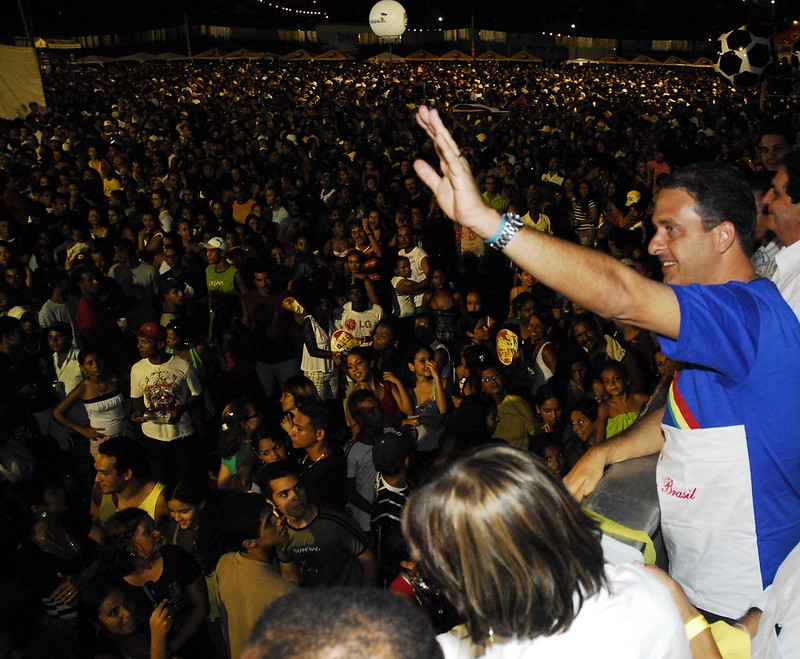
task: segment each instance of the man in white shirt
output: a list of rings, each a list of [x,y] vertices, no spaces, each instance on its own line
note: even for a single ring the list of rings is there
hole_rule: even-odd
[[[404,256],[409,259],[411,266],[411,275],[410,279],[415,282],[421,282],[425,280],[429,277],[430,265],[427,252],[417,244],[417,239],[411,226],[407,225],[403,225],[399,227],[397,232],[398,256]],[[414,297],[414,302],[417,307],[421,306],[423,294],[423,292],[417,292]]]
[[[134,423],[141,424],[151,475],[163,482],[174,480],[176,476],[195,475],[202,472],[204,449],[196,435],[188,408],[198,401],[202,392],[202,388],[196,369],[182,358],[165,353],[166,330],[153,320],[142,325],[137,332],[138,348],[141,360],[133,365],[130,375],[132,415],[131,419]]]
[[[155,213],[157,214],[160,226],[165,233],[171,233],[173,226],[173,219],[168,209],[169,200],[169,196],[166,190],[160,189],[152,190],[151,197],[151,203]]]
[[[795,313],[800,319],[800,152],[793,152],[786,156],[773,178],[771,187],[764,197],[764,204],[768,207],[770,227],[784,246],[775,256],[775,269],[769,277],[778,287],[781,294]]]
[[[372,336],[378,324],[383,317],[383,310],[381,306],[370,302],[367,297],[365,285],[361,279],[353,279],[348,286],[347,293],[349,301],[335,311],[334,322],[336,329],[344,329],[356,338],[361,346],[368,346],[372,344]]]

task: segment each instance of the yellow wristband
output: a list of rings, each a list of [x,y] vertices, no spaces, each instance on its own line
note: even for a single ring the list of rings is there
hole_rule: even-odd
[[[685,625],[685,629],[687,637],[690,641],[705,630],[710,628],[709,624],[706,620],[703,615],[699,615],[689,620]]]

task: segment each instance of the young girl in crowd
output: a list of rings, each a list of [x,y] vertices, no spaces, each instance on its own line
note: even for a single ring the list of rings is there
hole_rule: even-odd
[[[255,493],[261,493],[269,490],[268,484],[262,483],[262,477],[266,472],[267,465],[283,461],[295,462],[289,451],[291,443],[281,429],[271,427],[266,423],[262,423],[256,430],[253,436],[252,445],[257,461],[253,474],[250,490]]]
[[[214,528],[208,529],[204,528],[213,517],[213,511],[218,500],[210,490],[202,477],[182,477],[172,485],[164,489],[170,516],[170,522],[165,538],[166,544],[179,546],[191,555],[203,573],[208,591],[209,609],[208,619],[210,632],[215,636],[219,629],[218,622],[220,613],[214,576],[214,564],[208,560],[208,549],[202,544],[207,540],[201,539],[200,530],[203,521],[204,532],[212,536]]]
[[[532,393],[535,394],[539,388],[548,382],[556,372],[558,357],[554,344],[550,339],[550,319],[545,312],[535,312],[531,315],[528,325],[528,338],[522,346],[529,369],[533,369],[533,376]]]
[[[418,344],[409,350],[407,360],[408,368],[412,375],[412,389],[411,394],[414,407],[411,416],[402,423],[417,428],[417,456],[423,462],[429,457],[434,459],[440,446],[440,440],[449,406],[449,400],[431,350],[428,346]]]
[[[308,297],[314,299],[312,312],[306,314],[302,322],[303,349],[301,367],[304,376],[313,382],[320,400],[334,400],[339,392],[339,371],[336,367],[335,357],[330,348],[330,338],[334,330],[330,312],[330,300],[327,294]]]
[[[82,436],[88,440],[91,457],[97,458],[97,450],[101,443],[111,437],[121,436],[130,433],[128,405],[124,396],[120,379],[106,371],[104,360],[97,351],[85,350],[79,353],[78,358],[81,368],[86,376],[56,407],[53,413],[55,420],[73,432]],[[70,419],[68,413],[80,400],[83,404],[89,418],[89,426],[78,425]]]
[[[390,371],[385,371],[379,379],[372,364],[373,351],[369,348],[356,347],[347,356],[347,375],[356,383],[350,393],[357,390],[364,389],[371,391],[380,401],[384,425],[393,428],[399,428],[403,415],[412,414],[413,405],[408,392],[402,382]],[[347,405],[348,396],[345,400],[345,414],[348,425],[355,435],[359,430],[358,425],[350,414]]]
[[[544,385],[538,389],[534,398],[534,408],[536,413],[537,419],[540,423],[537,432],[541,432],[554,433],[560,438],[565,428],[566,420],[563,414],[563,407],[560,395],[554,387],[550,385]]]
[[[172,608],[166,599],[148,608],[152,610],[146,626],[139,623],[141,612],[129,596],[120,588],[105,580],[95,579],[82,589],[80,601],[80,608],[93,631],[93,646],[88,656],[99,659],[168,659],[171,655],[168,646],[168,639],[174,623]]]
[[[641,409],[648,399],[648,395],[630,392],[630,381],[625,367],[620,362],[610,362],[602,369],[601,376],[603,385],[607,398],[599,404],[597,422],[595,430],[597,443],[611,438],[633,424],[639,415]]]
[[[422,306],[430,310],[436,324],[436,338],[447,346],[452,346],[456,337],[456,326],[461,296],[459,292],[453,291],[445,269],[441,267],[432,267],[430,273],[431,291],[424,294],[422,300]]]
[[[535,282],[534,277],[521,268],[518,268],[514,278],[515,284],[511,289],[509,296],[509,317],[513,317],[513,311],[512,304],[517,296],[518,295],[523,292],[533,294],[533,290]]]
[[[275,430],[262,423],[256,430],[253,436],[253,448],[259,461],[263,464],[271,464],[283,460],[289,459],[288,446],[288,442]]]

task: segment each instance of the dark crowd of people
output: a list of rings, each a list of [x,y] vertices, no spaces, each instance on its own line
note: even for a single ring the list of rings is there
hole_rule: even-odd
[[[463,620],[463,607],[443,599],[431,577],[442,557],[427,552],[426,505],[492,468],[497,482],[514,472],[544,498],[574,521],[551,536],[583,550],[573,592],[594,593],[603,583],[600,548],[558,483],[583,454],[633,425],[656,391],[665,390],[677,368],[652,333],[621,321],[608,322],[546,286],[444,214],[412,168],[416,158],[435,163],[434,143],[414,122],[420,104],[439,108],[477,179],[483,201],[501,213],[516,212],[527,226],[610,255],[649,279],[661,279],[661,266],[648,252],[654,196],[673,169],[691,162],[717,161],[735,166],[763,193],[783,156],[797,146],[800,126],[787,105],[764,111],[752,97],[699,68],[435,64],[195,63],[55,67],[44,75],[47,108],[32,104],[25,119],[0,122],[0,479],[2,483],[2,643],[12,656],[170,657],[269,656],[270,647],[298,642],[305,632],[284,604],[285,629],[259,617],[265,607],[314,587],[378,587],[399,593],[422,608],[435,631],[444,632]],[[400,527],[404,506],[416,489],[413,512]],[[265,637],[245,650],[253,628]],[[434,656],[421,639],[415,656]],[[546,624],[535,635],[559,630]]]

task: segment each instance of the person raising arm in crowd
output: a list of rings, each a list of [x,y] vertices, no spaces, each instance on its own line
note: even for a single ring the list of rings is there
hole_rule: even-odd
[[[660,429],[657,415],[648,415],[633,427],[636,431],[591,449],[566,478],[573,495],[580,497],[591,492],[609,463],[661,452],[657,473],[663,531],[670,559],[671,575],[683,586],[694,605],[719,617],[736,615],[772,581],[777,567],[800,538],[800,498],[795,484],[800,474],[800,445],[796,440],[800,411],[794,399],[800,380],[800,325],[772,282],[756,278],[749,258],[756,213],[751,189],[736,171],[719,163],[691,166],[666,178],[656,200],[653,218],[656,231],[648,250],[661,261],[664,285],[645,278],[610,257],[523,227],[517,216],[502,215],[483,203],[467,162],[436,111],[421,106],[416,119],[432,141],[440,161],[441,175],[428,163],[417,159],[414,170],[435,194],[444,213],[478,234],[546,285],[605,318],[620,320],[660,334],[663,353],[686,364],[674,378]],[[743,488],[742,475],[749,474],[750,482]]]

